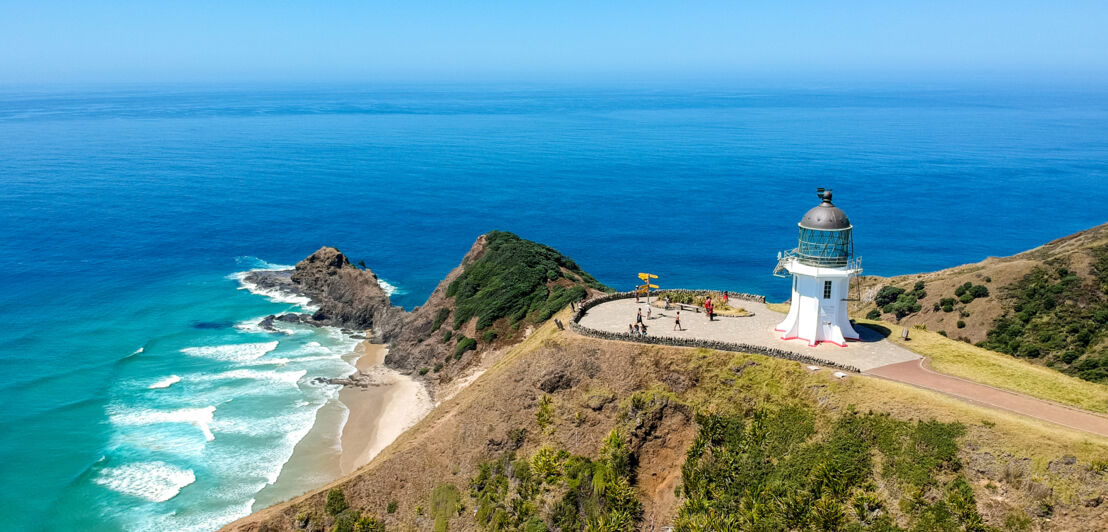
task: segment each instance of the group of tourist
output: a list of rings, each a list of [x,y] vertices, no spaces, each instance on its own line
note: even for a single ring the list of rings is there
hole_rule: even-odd
[[[633,336],[640,337],[645,337],[647,334],[647,326],[644,320],[643,310],[639,307],[634,324],[628,324],[628,333]],[[709,321],[714,321],[715,313],[715,304],[709,295],[705,300],[703,306],[708,317]],[[681,322],[680,311],[677,311],[674,318],[674,325],[673,330],[678,331],[684,331]],[[668,311],[671,307],[670,297],[668,294],[664,298],[664,308]],[[721,297],[722,302],[725,306],[729,299],[729,294],[725,290]],[[651,319],[652,309],[648,306],[645,316],[646,321]],[[638,298],[636,293],[636,302],[638,302]]]

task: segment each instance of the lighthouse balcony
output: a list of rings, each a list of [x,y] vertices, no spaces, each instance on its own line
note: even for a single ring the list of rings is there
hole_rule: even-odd
[[[835,266],[816,265],[810,264],[799,254],[797,249],[778,252],[778,261],[772,274],[778,277],[787,278],[797,274],[818,277],[843,277],[856,276],[862,274],[862,257],[853,257]]]

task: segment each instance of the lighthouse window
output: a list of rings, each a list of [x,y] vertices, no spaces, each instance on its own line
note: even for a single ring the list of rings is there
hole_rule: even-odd
[[[831,291],[832,281],[825,281],[823,291],[823,299],[831,299]]]

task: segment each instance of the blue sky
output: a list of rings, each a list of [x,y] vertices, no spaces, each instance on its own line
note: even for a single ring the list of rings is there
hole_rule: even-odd
[[[1045,72],[1081,76],[1104,76],[1108,70],[1108,1],[887,1],[759,2],[550,1],[364,2],[340,1],[134,1],[74,2],[0,0],[0,82],[339,80],[619,79],[624,77],[837,76],[1015,75],[1033,77]]]

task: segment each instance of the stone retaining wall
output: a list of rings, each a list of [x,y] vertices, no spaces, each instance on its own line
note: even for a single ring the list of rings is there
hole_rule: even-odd
[[[615,300],[635,297],[635,292],[620,292],[601,296],[589,299],[582,303],[568,325],[570,330],[580,335],[607,340],[630,341],[649,344],[681,347],[704,348],[718,350],[758,354],[808,364],[832,367],[857,373],[861,373],[858,368],[833,362],[793,351],[763,346],[694,338],[677,338],[662,336],[638,336],[628,333],[602,331],[582,326],[578,323],[589,309],[597,305]],[[764,303],[764,296],[748,294],[729,294],[730,298],[756,301]],[[704,290],[681,290],[679,291],[699,294],[711,292]],[[672,292],[679,290],[666,290]]]

